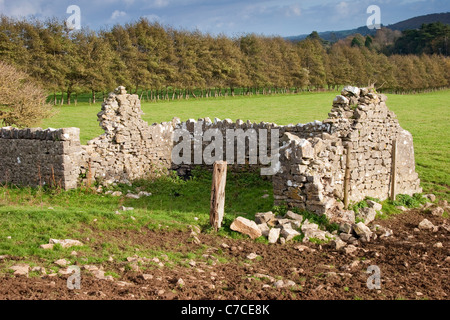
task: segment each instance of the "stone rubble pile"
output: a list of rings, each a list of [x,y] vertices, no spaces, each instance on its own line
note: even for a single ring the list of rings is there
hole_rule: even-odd
[[[269,240],[269,243],[279,243],[283,244],[302,234],[304,234],[303,242],[307,242],[312,238],[326,242],[335,239],[335,236],[327,231],[321,230],[317,224],[309,221],[302,216],[291,211],[288,211],[285,216],[277,216],[272,212],[257,213],[255,216],[255,221],[252,221],[243,217],[237,217],[233,222],[230,227],[233,230],[248,235],[250,238],[255,239],[264,236]]]
[[[381,204],[373,201],[367,201],[370,207],[360,209],[356,216],[359,222],[355,222],[355,215],[353,211],[348,211],[353,213],[352,218],[340,223],[338,232],[331,233],[321,229],[319,225],[310,221],[299,214],[289,211],[283,216],[277,216],[271,211],[267,212],[257,213],[253,221],[243,217],[237,217],[232,223],[230,228],[235,231],[247,235],[253,239],[263,236],[267,238],[269,243],[273,244],[278,243],[283,244],[294,239],[294,238],[303,234],[303,242],[319,241],[325,243],[330,243],[337,250],[342,249],[348,245],[358,245],[359,242],[369,242],[378,238],[390,237],[394,235],[391,229],[372,223],[375,219],[376,215],[381,209]]]

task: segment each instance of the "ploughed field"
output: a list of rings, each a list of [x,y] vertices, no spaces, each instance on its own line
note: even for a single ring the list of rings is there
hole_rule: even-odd
[[[448,273],[450,266],[448,206],[449,194],[449,147],[448,130],[450,91],[413,95],[388,95],[387,106],[396,113],[402,126],[414,135],[416,166],[425,193],[435,193],[437,200],[419,209],[419,203],[404,203],[414,208],[404,212],[395,208],[395,204],[385,201],[375,224],[392,229],[392,235],[365,242],[357,241],[354,250],[336,249],[332,244],[319,241],[304,243],[299,239],[283,244],[269,244],[265,238],[254,240],[230,230],[229,225],[239,215],[252,220],[256,213],[271,211],[281,214],[284,208],[274,208],[270,180],[262,179],[256,174],[229,174],[227,183],[224,226],[216,235],[209,226],[210,173],[199,171],[194,173],[193,179],[186,181],[173,176],[152,181],[138,181],[131,186],[119,185],[102,191],[85,188],[68,191],[2,186],[0,192],[0,299],[278,299],[282,300],[317,299],[447,299],[450,292]],[[274,122],[279,124],[300,123],[326,119],[335,93],[306,93],[297,95],[242,97],[151,103],[143,103],[144,119],[150,123],[170,120],[174,115],[182,119],[211,117]],[[102,133],[95,118],[100,104],[59,107],[59,115],[44,122],[44,127],[80,127],[82,143]],[[67,289],[67,267],[74,265],[81,268],[80,289]],[[371,274],[366,272],[371,265],[380,269],[380,287],[371,289],[366,285]],[[51,239],[73,239],[81,242],[81,246],[67,247],[56,243],[51,250],[42,248]],[[142,195],[138,200],[126,197],[127,191]],[[427,228],[419,225],[426,218],[435,227]]]

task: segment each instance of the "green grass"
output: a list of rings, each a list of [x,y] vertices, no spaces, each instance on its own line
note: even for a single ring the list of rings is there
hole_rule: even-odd
[[[399,120],[401,126],[412,133],[414,141],[416,168],[423,187],[425,192],[436,194],[439,198],[450,201],[450,167],[449,163],[450,153],[450,135],[449,131],[450,115],[450,90],[414,95],[390,95],[387,104],[391,110],[395,112]]]
[[[12,256],[25,257],[31,261],[45,261],[50,264],[57,259],[64,258],[72,262],[77,261],[81,264],[103,263],[112,255],[121,262],[137,253],[147,257],[160,257],[162,253],[156,248],[135,244],[129,239],[116,239],[108,235],[110,230],[125,229],[140,231],[142,228],[170,230],[187,230],[189,225],[197,225],[207,232],[211,232],[209,225],[209,217],[211,173],[195,171],[193,179],[186,181],[174,176],[160,178],[154,181],[136,181],[132,187],[125,185],[118,185],[114,190],[137,192],[136,188],[153,193],[150,197],[135,199],[98,194],[94,194],[91,190],[79,189],[67,191],[33,188],[20,188],[9,186],[0,188],[0,255],[8,254]],[[245,239],[244,235],[231,231],[229,225],[239,214],[253,220],[256,212],[272,210],[273,197],[261,198],[266,193],[272,194],[270,181],[261,179],[258,174],[252,173],[237,174],[229,173],[227,182],[225,211],[226,217],[219,235]],[[57,245],[54,250],[44,250],[38,247],[52,239],[80,239],[85,245],[74,250],[82,253],[79,258],[71,256],[72,248],[64,249]],[[187,254],[163,252],[169,256],[171,263],[181,263],[186,259],[196,258],[201,259],[204,250]],[[133,211],[120,211],[121,206],[134,207]],[[117,216],[116,211],[122,213]],[[224,260],[218,257],[219,262]]]
[[[141,107],[144,112],[143,119],[150,124],[169,121],[178,116],[182,122],[191,118],[196,119],[210,117],[213,121],[215,117],[222,119],[228,118],[234,121],[238,119],[244,120],[273,122],[281,125],[303,123],[326,119],[331,107],[331,103],[336,93],[303,93],[299,95],[247,96],[228,97],[167,101],[162,101],[155,103],[142,103]],[[43,122],[43,128],[50,127],[56,128],[65,127],[77,127],[81,128],[80,138],[83,143],[103,133],[98,123],[96,114],[101,110],[101,104],[90,105],[86,103],[80,103],[76,105],[56,107],[58,114],[54,117]]]

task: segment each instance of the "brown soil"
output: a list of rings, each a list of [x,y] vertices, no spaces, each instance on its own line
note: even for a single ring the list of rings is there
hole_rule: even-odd
[[[124,263],[112,262],[103,266],[104,270],[117,272],[121,278],[113,281],[99,280],[83,269],[80,290],[69,290],[66,285],[67,276],[47,277],[31,277],[0,275],[0,299],[98,300],[124,299],[141,300],[261,300],[335,300],[432,299],[447,300],[450,293],[450,286],[448,274],[450,266],[449,255],[450,233],[441,226],[438,231],[413,231],[425,217],[437,226],[449,223],[443,218],[417,211],[411,211],[391,218],[374,222],[390,228],[395,232],[393,237],[373,240],[369,243],[359,243],[357,252],[350,254],[336,251],[329,245],[306,244],[310,248],[303,251],[296,250],[297,243],[268,245],[248,240],[236,240],[203,234],[199,236],[201,245],[190,242],[189,233],[142,230],[138,231],[114,231],[109,235],[126,239],[138,244],[145,244],[162,250],[190,252],[203,248],[206,254],[222,257],[224,261],[210,264],[215,259],[196,261],[196,266],[157,267],[144,273],[154,276],[149,280],[144,280],[140,271],[120,271]],[[379,266],[381,273],[381,290],[369,289],[366,284],[368,279],[367,268],[372,265]],[[255,277],[257,273],[268,275],[274,278],[295,281],[296,287],[277,289],[270,280],[261,276]],[[256,253],[260,258],[250,260],[245,257],[251,253]],[[176,285],[180,277],[184,282],[183,286]],[[441,248],[433,246],[439,242],[443,243]],[[128,282],[126,286],[120,286],[120,281]],[[230,247],[224,249],[223,242]]]

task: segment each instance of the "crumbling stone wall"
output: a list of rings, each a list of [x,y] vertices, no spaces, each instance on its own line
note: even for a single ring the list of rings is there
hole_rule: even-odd
[[[101,127],[105,130],[105,133],[89,141],[87,146],[83,146],[83,155],[81,165],[81,172],[85,173],[95,179],[107,184],[115,182],[125,182],[149,177],[166,172],[171,166],[171,152],[173,144],[172,138],[174,123],[149,124],[141,119],[142,112],[138,95],[127,94],[125,87],[119,87],[114,92],[110,93],[97,116]]]
[[[320,135],[305,139],[292,134],[285,134],[282,140],[283,145],[280,150],[281,170],[273,177],[275,204],[285,203],[292,207],[298,207],[336,218],[335,216],[343,213],[343,202],[344,178],[346,163],[346,146],[351,144],[350,159],[351,176],[350,183],[349,200],[355,202],[362,201],[366,196],[383,200],[388,198],[391,185],[392,140],[397,139],[397,194],[411,194],[423,192],[415,168],[414,152],[412,134],[401,128],[394,113],[388,110],[386,103],[387,97],[365,88],[346,87],[340,96],[336,96],[328,119],[322,123],[329,125],[329,129]]]
[[[76,188],[79,175],[108,184],[115,182],[126,182],[166,173],[172,168],[183,174],[198,164],[174,164],[172,160],[174,130],[183,129],[189,133],[194,154],[195,130],[196,124],[201,124],[200,136],[208,129],[215,129],[221,132],[223,139],[222,144],[224,152],[222,160],[226,160],[227,129],[241,129],[245,131],[253,128],[258,135],[260,129],[267,129],[268,157],[271,149],[271,129],[279,130],[280,163],[278,172],[272,177],[275,204],[305,209],[334,218],[343,218],[346,213],[342,205],[346,162],[346,146],[351,145],[350,163],[351,173],[349,199],[354,202],[362,200],[367,196],[384,200],[389,196],[391,177],[392,141],[397,139],[397,193],[411,194],[422,192],[415,168],[413,141],[411,134],[401,128],[395,115],[386,106],[386,97],[366,88],[347,87],[335,99],[328,119],[305,124],[279,126],[273,123],[223,120],[217,119],[213,122],[208,118],[183,122],[175,117],[171,122],[149,125],[141,119],[142,112],[138,95],[127,94],[124,87],[119,87],[109,95],[98,114],[98,119],[105,133],[89,142],[86,146],[79,146],[79,128],[70,128],[54,130],[2,128],[0,132],[0,181],[31,185],[58,183],[65,189]],[[245,151],[247,163],[251,145],[247,142]],[[249,167],[263,168],[268,166],[259,162]],[[201,145],[202,153],[210,141],[204,141]],[[234,165],[234,169],[241,169],[249,165]]]
[[[11,127],[4,127],[0,129],[0,183],[11,183],[21,185],[40,186],[49,185],[56,186],[66,189],[76,188],[79,175],[79,160],[81,153],[80,141],[79,136],[80,130],[76,128],[50,129],[44,130],[40,128],[19,129]]]
[[[223,160],[227,160],[227,130],[241,130],[246,133],[253,129],[258,142],[260,141],[260,129],[266,129],[266,134],[267,148],[263,151],[259,149],[259,143],[256,144],[256,150],[249,142],[247,136],[245,146],[245,164],[237,164],[237,154],[238,146],[236,137],[234,137],[234,153],[233,155],[234,163],[228,163],[234,171],[256,171],[262,168],[267,168],[271,165],[261,163],[259,155],[266,151],[265,156],[270,158],[271,154],[271,143],[272,129],[278,129],[280,138],[286,133],[292,133],[299,137],[305,138],[309,138],[317,136],[330,129],[330,124],[325,124],[317,120],[306,124],[300,124],[283,126],[268,122],[253,122],[249,120],[245,121],[239,119],[234,122],[230,119],[223,120],[216,118],[212,122],[210,118],[203,118],[198,120],[190,119],[185,122],[176,122],[175,130],[185,130],[189,133],[191,141],[191,154],[190,159],[194,161],[195,144],[196,134],[195,130],[196,126],[201,127],[200,131],[201,135],[207,130],[213,129],[219,131],[223,138],[222,144],[223,156]],[[198,166],[211,169],[213,167],[204,163],[200,164],[193,164],[192,163],[172,164],[172,169],[177,171],[179,175],[185,176],[194,168]],[[202,155],[211,142],[203,140],[201,144],[201,151]],[[251,163],[249,155],[251,153],[258,155],[257,163]]]

